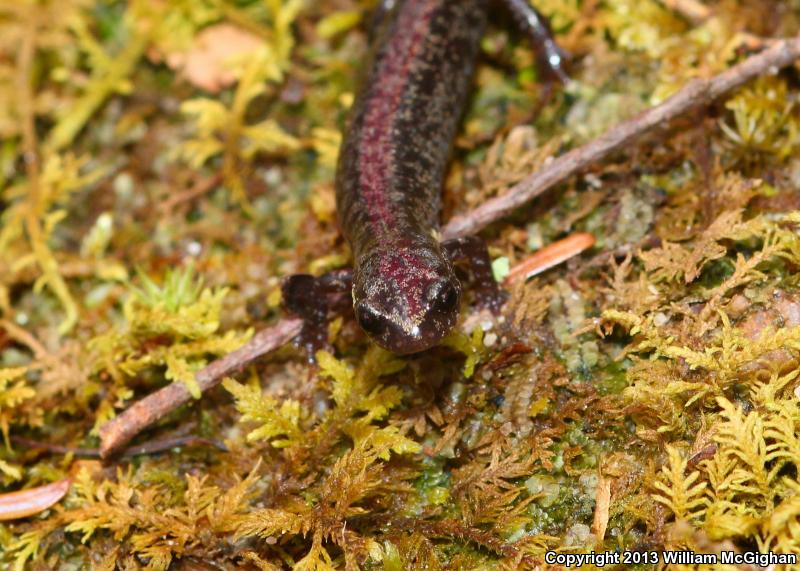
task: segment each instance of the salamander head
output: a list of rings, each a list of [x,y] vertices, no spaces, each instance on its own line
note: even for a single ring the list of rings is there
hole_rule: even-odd
[[[439,342],[451,331],[458,319],[461,295],[461,286],[450,264],[436,246],[416,247],[383,248],[361,258],[355,273],[353,291],[355,316],[360,326],[377,344],[394,353],[401,354],[415,353],[430,348]]]

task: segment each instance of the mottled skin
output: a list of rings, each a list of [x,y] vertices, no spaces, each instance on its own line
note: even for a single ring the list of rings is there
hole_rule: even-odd
[[[433,231],[438,227],[442,184],[451,146],[468,93],[477,52],[486,22],[486,0],[404,0],[382,20],[366,69],[362,90],[357,96],[340,154],[336,183],[337,210],[341,229],[352,248],[354,260],[353,299],[356,318],[363,329],[380,345],[396,353],[412,353],[435,345],[456,324],[462,288]]]
[[[364,67],[361,87],[352,108],[339,159],[336,180],[336,199],[339,224],[353,251],[352,299],[357,322],[377,344],[400,355],[428,349],[448,334],[458,319],[462,287],[451,262],[470,260],[472,279],[482,290],[477,297],[483,304],[498,306],[502,297],[492,277],[488,254],[477,238],[465,238],[440,245],[437,237],[443,180],[453,141],[467,98],[481,39],[485,29],[491,0],[383,0],[375,19],[372,48]],[[334,293],[330,283],[345,284],[341,274],[334,279],[295,275],[284,284],[284,298],[288,307],[316,326],[308,326],[300,339],[310,353],[327,337],[321,320],[331,306],[326,300]],[[537,49],[539,65],[548,78],[563,78],[562,56],[541,19],[525,0],[503,0],[522,29],[531,37]],[[321,308],[312,308],[314,299],[320,300]]]

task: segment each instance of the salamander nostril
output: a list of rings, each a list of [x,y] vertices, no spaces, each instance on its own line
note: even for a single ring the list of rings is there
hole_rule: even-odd
[[[383,317],[370,306],[365,304],[361,304],[357,306],[355,313],[357,320],[360,326],[364,331],[373,336],[378,336],[385,328]]]

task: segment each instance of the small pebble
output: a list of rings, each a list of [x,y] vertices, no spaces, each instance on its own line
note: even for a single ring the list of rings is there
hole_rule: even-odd
[[[603,185],[602,180],[596,175],[590,173],[584,176],[584,180],[591,186],[596,189],[600,189]]]
[[[195,257],[199,255],[202,251],[202,245],[197,241],[192,241],[188,243],[186,248],[188,255]]]
[[[567,546],[580,546],[587,545],[592,539],[593,535],[589,526],[581,523],[577,523],[568,529],[564,544]]]
[[[132,176],[126,172],[122,172],[113,179],[112,186],[114,192],[122,196],[130,195],[134,189],[134,182]]]

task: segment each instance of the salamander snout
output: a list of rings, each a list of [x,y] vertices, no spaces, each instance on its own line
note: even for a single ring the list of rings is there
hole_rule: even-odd
[[[378,295],[367,295],[356,301],[354,306],[356,319],[363,330],[378,344],[388,350],[398,354],[408,354],[425,350],[439,343],[451,330],[458,320],[461,297],[461,286],[455,275],[445,275],[422,281],[428,283],[417,283],[415,287],[387,291],[383,288]],[[378,293],[374,289],[371,293]]]

